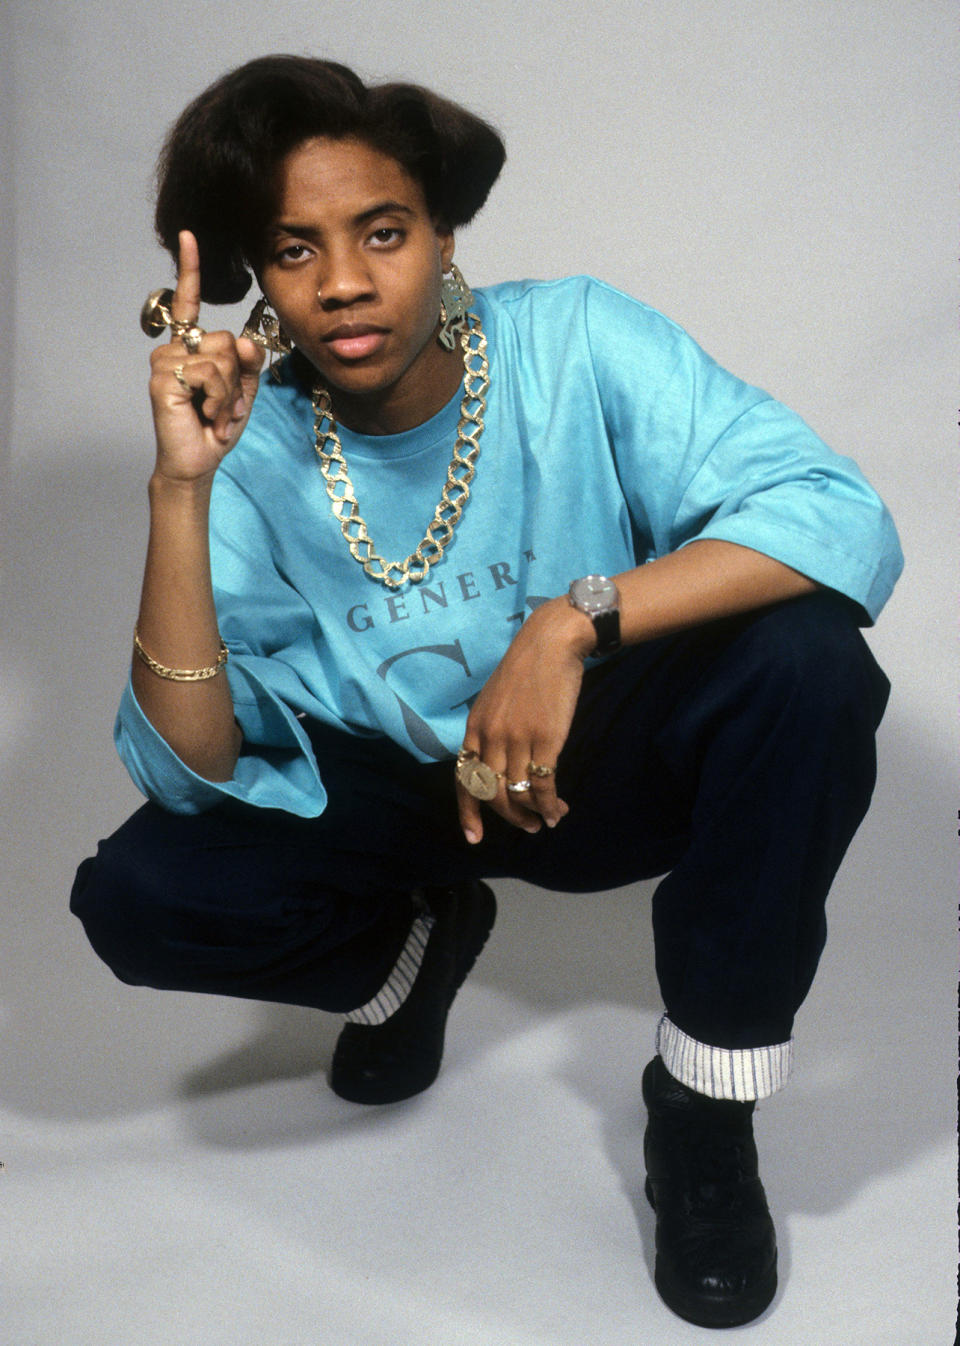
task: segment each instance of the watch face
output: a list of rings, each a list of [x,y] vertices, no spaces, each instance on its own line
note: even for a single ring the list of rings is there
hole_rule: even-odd
[[[589,575],[573,582],[570,587],[571,596],[578,607],[587,612],[601,612],[618,606],[619,593],[613,581],[601,575]]]

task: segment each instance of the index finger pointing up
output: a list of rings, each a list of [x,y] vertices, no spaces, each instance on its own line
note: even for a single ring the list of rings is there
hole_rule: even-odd
[[[199,246],[195,237],[191,232],[185,230],[179,233],[178,281],[171,305],[171,316],[181,322],[196,323],[200,312],[201,292]]]

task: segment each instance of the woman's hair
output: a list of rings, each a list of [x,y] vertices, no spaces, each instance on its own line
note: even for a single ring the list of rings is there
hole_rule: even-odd
[[[468,223],[482,206],[506,158],[503,142],[491,126],[462,108],[419,86],[401,83],[366,86],[352,70],[334,62],[277,54],[253,60],[218,80],[188,106],[167,135],[158,163],[155,223],[159,239],[177,261],[179,230],[188,229],[196,235],[200,249],[202,296],[206,302],[229,303],[241,300],[251,284],[250,270],[260,265],[267,228],[276,215],[280,163],[291,150],[313,137],[356,138],[396,160],[421,185],[431,214],[452,229]]]

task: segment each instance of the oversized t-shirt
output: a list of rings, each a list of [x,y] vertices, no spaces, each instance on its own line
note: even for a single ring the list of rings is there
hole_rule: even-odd
[[[423,581],[392,591],[367,576],[350,554],[329,500],[314,446],[314,417],[309,394],[289,365],[279,385],[264,376],[247,429],[216,473],[211,503],[211,547],[214,590],[221,634],[230,651],[227,674],[245,744],[232,781],[207,782],[182,763],[144,717],[128,684],[116,723],[116,744],[135,782],[149,796],[173,811],[196,813],[229,797],[310,817],[326,806],[323,772],[301,721],[308,717],[356,734],[389,736],[423,762],[452,758],[462,740],[467,711],[527,613],[586,573],[616,574],[703,538],[724,539],[766,554],[854,600],[872,622],[889,594],[903,562],[889,513],[853,463],[829,450],[795,413],[722,369],[665,316],[589,277],[553,282],[509,283],[476,292],[476,307],[487,338],[490,379],[476,475],[454,539]],[[461,392],[431,419],[400,435],[362,436],[340,427],[343,450],[363,518],[378,553],[401,560],[417,547],[440,497],[457,432]]]

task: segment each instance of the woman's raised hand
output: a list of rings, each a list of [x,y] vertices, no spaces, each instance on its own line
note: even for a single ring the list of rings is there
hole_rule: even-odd
[[[157,475],[167,480],[185,482],[211,478],[225,455],[234,447],[248,419],[257,390],[263,353],[254,342],[226,331],[204,333],[197,349],[191,352],[180,335],[175,333],[170,343],[157,348],[151,355],[150,393],[157,439]],[[199,316],[201,287],[198,245],[192,232],[180,233],[178,281],[170,307],[173,319],[195,325]]]

